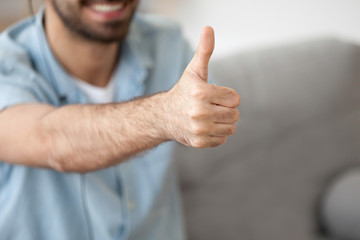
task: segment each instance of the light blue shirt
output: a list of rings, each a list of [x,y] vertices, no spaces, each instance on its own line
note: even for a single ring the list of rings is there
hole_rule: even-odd
[[[165,143],[146,153],[133,158],[126,162],[110,168],[85,174],[69,173],[62,173],[51,170],[14,165],[0,161],[0,240],[6,240],[111,240],[115,239],[150,240],[184,240],[184,231],[181,204],[173,164],[171,160],[173,143]],[[69,104],[88,103],[89,101],[73,82],[71,77],[56,60],[50,49],[42,25],[43,9],[36,16],[18,23],[2,33],[0,37],[0,110],[17,104],[38,102],[50,104],[59,107]],[[129,35],[123,43],[119,64],[114,74],[116,91],[115,96],[116,102],[126,101],[138,96],[151,94],[169,89],[177,82],[193,53],[181,36],[180,30],[177,25],[156,17],[137,15],[133,22]]]

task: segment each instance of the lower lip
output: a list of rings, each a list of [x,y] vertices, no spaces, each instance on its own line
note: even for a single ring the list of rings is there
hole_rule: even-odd
[[[87,7],[85,8],[87,12],[91,15],[91,17],[98,21],[107,21],[122,20],[120,19],[127,17],[125,16],[126,14],[127,7],[126,4],[123,8],[115,11],[105,12],[100,12],[90,7]]]

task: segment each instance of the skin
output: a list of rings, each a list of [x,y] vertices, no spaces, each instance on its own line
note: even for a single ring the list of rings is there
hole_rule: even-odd
[[[227,137],[235,132],[239,114],[236,108],[240,103],[240,96],[232,89],[207,83],[208,65],[214,49],[214,30],[210,27],[205,27],[202,32],[196,54],[177,83],[171,90],[128,102],[97,105],[70,105],[58,108],[43,104],[22,104],[8,108],[0,113],[0,159],[8,163],[53,169],[64,172],[87,172],[97,170],[118,164],[138,153],[152,148],[164,142],[174,140],[191,147],[200,148],[215,147],[225,143]],[[115,53],[127,32],[125,25],[120,26],[125,35],[121,36],[113,36],[116,41],[108,42],[94,41],[78,34],[66,26],[56,12],[52,4],[52,0],[47,0],[46,7],[45,29],[51,47],[55,55],[69,73],[97,86],[105,86],[109,80],[117,59]],[[97,22],[83,14],[84,8],[77,0],[55,0],[60,4],[65,2],[77,9],[80,18],[101,34],[109,34],[101,23]],[[138,1],[132,1],[133,7],[134,12]]]

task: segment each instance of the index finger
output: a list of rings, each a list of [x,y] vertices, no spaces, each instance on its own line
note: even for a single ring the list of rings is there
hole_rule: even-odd
[[[222,106],[230,108],[234,108],[238,106],[239,106],[241,100],[239,94],[234,90],[230,88],[221,86],[217,86],[213,85],[214,86],[214,90],[212,95],[210,99],[211,104],[219,105]]]

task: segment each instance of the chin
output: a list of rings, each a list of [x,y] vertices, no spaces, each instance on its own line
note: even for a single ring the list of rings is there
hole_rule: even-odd
[[[83,28],[76,31],[77,34],[86,40],[95,42],[104,43],[112,43],[121,41],[125,40],[129,32],[130,26],[130,22],[125,23],[113,22],[114,23],[109,23],[103,24],[100,26]]]

